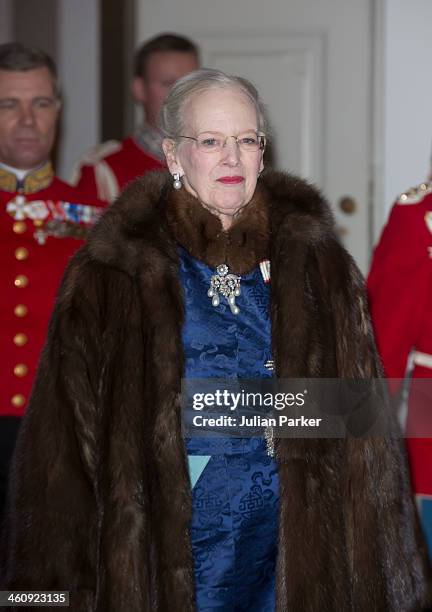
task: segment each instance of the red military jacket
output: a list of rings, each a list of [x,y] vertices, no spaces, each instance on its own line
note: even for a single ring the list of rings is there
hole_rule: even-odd
[[[84,195],[96,197],[109,201],[113,201],[128,183],[146,172],[165,168],[164,164],[158,159],[142,148],[138,144],[131,136],[119,143],[115,142],[109,142],[96,149],[99,153],[94,155],[93,163],[86,163],[84,157],[84,163],[77,169],[78,177],[73,181]],[[106,150],[107,154],[102,153]]]
[[[410,354],[414,365],[412,374],[414,378],[432,378],[432,184],[425,183],[401,195],[393,207],[374,254],[368,281],[369,301],[377,343],[387,378],[404,378]],[[415,493],[432,495],[432,440],[424,438],[408,438],[408,446]],[[430,433],[432,418],[432,399],[418,398],[414,401],[413,390],[420,388],[413,384],[410,398],[407,427],[411,431]]]
[[[0,415],[21,416],[26,408],[40,352],[44,342],[55,297],[64,270],[71,256],[83,242],[89,228],[101,214],[104,203],[94,200],[91,205],[85,204],[79,191],[53,176],[51,165],[47,164],[42,168],[26,176],[23,185],[19,186],[15,176],[0,167],[0,252],[1,266],[0,339],[2,349],[0,385]]]

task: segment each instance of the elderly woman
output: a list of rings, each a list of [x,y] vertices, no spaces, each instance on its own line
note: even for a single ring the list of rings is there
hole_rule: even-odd
[[[131,185],[109,210],[68,269],[57,302],[32,399],[22,430],[15,456],[4,551],[3,589],[59,589],[71,591],[71,610],[112,612],[175,611],[405,611],[422,610],[426,600],[424,550],[418,539],[403,453],[393,439],[266,440],[259,438],[183,438],[179,402],[182,378],[338,377],[369,378],[380,374],[360,274],[336,237],[330,210],[318,192],[300,179],[275,172],[262,173],[266,137],[262,107],[254,87],[243,79],[208,70],[194,72],[176,83],[163,107],[161,125],[167,136],[163,145],[170,173],[151,174]],[[231,273],[234,285],[224,282]]]

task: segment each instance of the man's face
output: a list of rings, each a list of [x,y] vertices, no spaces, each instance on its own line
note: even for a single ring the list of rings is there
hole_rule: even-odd
[[[49,157],[53,145],[60,104],[54,93],[52,77],[47,67],[41,67],[26,71],[16,71],[0,70],[0,162],[4,163],[18,169],[26,170],[34,168],[44,163]]]
[[[192,71],[199,68],[197,57],[192,53],[188,52],[166,51],[152,53],[147,62],[146,72],[143,78],[135,78],[133,85],[133,92],[136,101],[142,103],[145,112],[146,120],[151,126],[156,126],[159,112],[163,102],[175,81]]]

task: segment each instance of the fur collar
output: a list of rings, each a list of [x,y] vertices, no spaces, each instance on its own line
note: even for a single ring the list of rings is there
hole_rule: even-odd
[[[250,271],[262,260],[271,257],[272,244],[279,241],[281,235],[312,245],[317,244],[327,236],[333,234],[333,221],[329,207],[318,191],[305,181],[291,175],[267,170],[260,178],[253,199],[243,210],[229,231],[223,231],[219,219],[200,205],[197,200],[183,189],[179,191],[173,190],[171,174],[164,171],[157,171],[146,175],[129,186],[122,195],[107,211],[99,224],[95,227],[89,247],[92,258],[103,263],[111,264],[132,275],[138,274],[144,245],[151,250],[162,239],[167,246],[167,240],[172,244],[166,253],[175,258],[174,248],[176,242],[182,245],[195,257],[213,267],[225,261],[233,272],[240,274]]]
[[[268,258],[268,241],[269,237],[268,218],[268,204],[262,189],[258,188],[251,201],[242,210],[232,226],[228,231],[224,231],[219,218],[207,210],[190,194],[184,189],[172,193],[167,211],[167,219],[175,240],[195,257],[214,267],[222,263],[226,263],[231,271],[237,274],[244,274],[256,267],[260,261]]]

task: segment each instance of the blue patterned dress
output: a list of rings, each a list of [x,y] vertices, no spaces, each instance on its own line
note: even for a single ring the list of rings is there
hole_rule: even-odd
[[[225,611],[273,612],[275,608],[275,570],[277,550],[279,486],[276,462],[267,455],[265,441],[261,438],[196,438],[187,439],[187,448],[191,481],[193,488],[193,511],[191,527],[191,537],[194,560],[196,602],[198,612]],[[217,308],[213,307],[207,293],[214,270],[194,258],[180,247],[180,269],[185,301],[185,319],[183,339],[186,360],[185,377],[190,378],[259,378],[272,376],[264,365],[271,357],[271,332],[269,312],[269,288],[263,281],[259,267],[241,278],[241,296],[236,300],[241,313],[233,315],[224,297]]]

